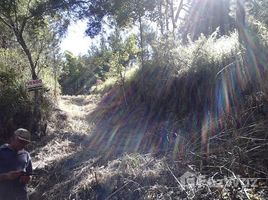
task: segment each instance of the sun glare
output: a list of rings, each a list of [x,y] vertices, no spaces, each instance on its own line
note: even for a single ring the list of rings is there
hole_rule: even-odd
[[[73,22],[70,26],[67,31],[67,35],[66,36],[63,40],[61,44],[61,50],[62,52],[66,51],[70,51],[71,52],[75,55],[79,55],[79,54],[83,55],[87,53],[89,48],[93,44],[93,40],[85,35],[85,32],[87,24],[86,21],[76,21],[78,22]]]

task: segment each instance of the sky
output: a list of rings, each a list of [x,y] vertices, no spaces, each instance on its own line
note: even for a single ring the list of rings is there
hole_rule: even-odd
[[[68,28],[66,36],[63,40],[60,47],[62,53],[67,50],[71,52],[75,55],[77,56],[79,55],[83,55],[87,54],[89,49],[94,43],[98,43],[99,39],[97,36],[95,39],[91,39],[91,38],[85,35],[85,32],[87,24],[86,20],[80,20],[76,22],[72,22]],[[111,30],[108,30],[111,28],[106,28],[106,32],[109,34]],[[181,1],[175,1],[177,5]],[[139,31],[134,29],[134,33],[135,32]],[[184,12],[182,12],[182,17],[184,14]]]
[[[94,40],[89,37],[85,35],[86,25],[86,21],[78,21],[71,23],[71,24],[68,28],[66,36],[63,40],[60,47],[61,47],[61,52],[63,52],[67,50],[71,52],[75,55],[82,55],[87,54],[88,50],[94,41]]]

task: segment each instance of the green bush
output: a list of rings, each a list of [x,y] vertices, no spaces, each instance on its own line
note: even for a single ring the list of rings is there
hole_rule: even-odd
[[[25,87],[25,83],[29,80],[31,76],[29,70],[28,64],[25,60],[21,59],[22,56],[18,53],[16,49],[0,49],[0,118],[0,140],[4,140],[9,137],[12,132],[17,128],[21,127],[29,129],[31,128],[31,124],[33,120],[33,108],[34,96],[33,92],[28,92]],[[53,74],[49,68],[43,68],[40,72],[39,76],[44,81],[45,89],[41,91],[40,119],[42,124],[40,125],[42,126],[46,123],[45,121],[49,118],[52,108],[56,103],[54,95],[54,90],[55,80]],[[58,94],[60,89],[58,84],[56,81],[56,94]]]
[[[139,100],[145,102],[148,107],[151,107],[151,110],[161,110],[164,112],[171,112],[175,113],[179,116],[183,116],[193,111],[203,111],[204,107],[215,103],[215,89],[224,74],[220,72],[226,67],[226,71],[236,67],[234,62],[239,54],[239,47],[236,33],[234,33],[230,36],[224,36],[217,39],[216,34],[215,34],[207,38],[203,36],[198,40],[187,45],[171,45],[167,47],[161,43],[156,46],[154,56],[151,61],[146,64],[143,70],[140,70],[137,75],[129,85],[143,98]]]
[[[0,111],[1,109],[0,116],[0,121],[1,129],[0,136],[5,137],[9,136],[9,135],[12,130],[14,126],[28,128],[28,125],[31,118],[31,103],[30,99],[25,90],[25,89],[20,81],[16,79],[19,75],[12,71],[8,71],[4,72],[0,70]]]

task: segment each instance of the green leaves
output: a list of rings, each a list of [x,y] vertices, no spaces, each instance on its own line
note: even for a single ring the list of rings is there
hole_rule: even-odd
[[[137,39],[135,35],[132,35],[125,39],[125,41],[122,39],[118,32],[110,38],[110,42],[111,50],[112,53],[110,59],[109,58],[109,63],[111,67],[109,74],[113,76],[122,76],[123,71],[124,71],[137,56],[139,52],[139,49],[137,43]]]
[[[86,32],[90,37],[94,37],[99,34],[102,30],[102,24],[104,16],[108,16],[108,22],[119,27],[129,27],[134,25],[137,20],[141,17],[145,17],[150,15],[150,13],[154,10],[157,5],[157,0],[111,0],[107,1],[99,0],[93,0],[95,1],[90,1],[88,10],[83,12],[82,16],[88,19],[88,28]],[[115,21],[116,24],[112,23]]]
[[[149,13],[155,9],[156,5],[157,5],[155,0],[114,0],[114,4],[112,4],[110,13],[115,19],[119,27],[132,26],[139,18],[140,17],[145,16]]]

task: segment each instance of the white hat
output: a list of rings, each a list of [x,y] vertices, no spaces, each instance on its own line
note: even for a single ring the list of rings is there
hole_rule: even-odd
[[[15,136],[19,139],[27,142],[31,142],[31,135],[29,131],[25,129],[21,128],[18,129],[14,132]]]

